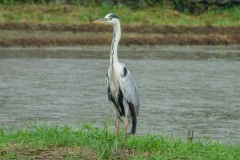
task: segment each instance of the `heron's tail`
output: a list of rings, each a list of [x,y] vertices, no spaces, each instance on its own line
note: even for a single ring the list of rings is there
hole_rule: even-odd
[[[129,118],[128,126],[127,133],[129,134],[133,134],[133,136],[136,132],[137,119],[137,115],[135,111],[135,108],[133,104],[129,103],[129,107],[131,114],[131,118]]]
[[[133,123],[133,119],[131,118],[129,118],[128,121],[128,126],[127,133],[129,134],[133,134],[133,136],[136,132],[136,125],[137,124]]]

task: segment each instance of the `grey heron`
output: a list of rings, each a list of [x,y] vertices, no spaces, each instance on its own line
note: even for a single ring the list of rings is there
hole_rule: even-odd
[[[117,151],[118,137],[119,128],[120,126],[119,121],[124,122],[124,152],[126,152],[126,140],[127,134],[135,134],[136,130],[138,111],[139,113],[139,100],[137,87],[135,82],[129,71],[124,64],[118,61],[117,51],[118,45],[121,35],[121,31],[120,22],[118,18],[115,14],[109,13],[103,19],[96,20],[91,23],[99,23],[111,25],[113,26],[113,35],[110,50],[110,65],[108,71],[106,75],[106,90],[108,98],[113,110],[116,117],[116,149]]]

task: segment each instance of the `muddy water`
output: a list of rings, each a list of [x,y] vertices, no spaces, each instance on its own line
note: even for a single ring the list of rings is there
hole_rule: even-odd
[[[135,59],[121,59],[127,66],[133,75],[138,86],[140,99],[140,110],[138,120],[137,132],[140,134],[148,132],[150,125],[152,133],[161,134],[163,130],[166,134],[173,134],[174,136],[187,138],[187,130],[194,130],[194,138],[201,137],[210,138],[223,142],[227,142],[230,138],[235,142],[240,142],[240,70],[240,62],[225,59],[197,60],[164,60],[160,58],[152,56]],[[112,109],[107,101],[107,97],[105,93],[105,75],[109,64],[109,60],[104,58],[100,59],[96,57],[90,58],[69,59],[53,58],[16,58],[13,57],[0,59],[0,124],[4,124],[16,126],[22,126],[29,121],[64,124],[68,124],[76,126],[80,123],[85,123],[91,121],[96,126],[103,126],[103,122],[113,118]]]

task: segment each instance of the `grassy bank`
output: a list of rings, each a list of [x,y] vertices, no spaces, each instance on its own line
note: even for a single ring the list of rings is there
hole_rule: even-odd
[[[103,4],[101,7],[88,7],[69,5],[35,5],[27,4],[25,5],[16,5],[12,6],[0,5],[0,23],[7,22],[26,22],[49,23],[57,23],[80,24],[84,24],[89,23],[96,19],[101,18],[107,14],[112,12],[117,14],[120,19],[122,24],[151,24],[172,25],[176,26],[180,25],[189,26],[189,25],[196,26],[203,26],[207,25],[220,26],[233,26],[240,25],[239,14],[240,16],[240,5],[233,8],[216,11],[209,11],[203,14],[199,15],[192,15],[178,12],[174,10],[172,6],[168,5],[159,6],[146,9],[134,10],[125,7],[117,6],[110,7]]]
[[[118,154],[112,152],[115,146],[115,134],[106,127],[98,128],[94,127],[90,124],[83,125],[74,130],[69,126],[59,126],[54,124],[50,126],[31,124],[25,129],[19,129],[15,132],[5,128],[0,128],[0,159],[57,159],[127,159],[125,158],[133,159],[216,159],[220,160],[235,159],[240,159],[240,145],[221,144],[217,142],[205,141],[195,139],[193,143],[182,139],[170,137],[171,136],[159,135],[159,136],[148,134],[140,136],[129,136],[127,140],[128,150],[127,154],[122,154],[123,146],[123,132],[120,133],[120,146]]]

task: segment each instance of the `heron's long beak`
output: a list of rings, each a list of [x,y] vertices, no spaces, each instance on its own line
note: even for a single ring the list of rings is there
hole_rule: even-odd
[[[103,19],[99,19],[92,22],[93,23],[97,23],[95,24],[100,23],[106,23],[107,21],[107,19],[105,18],[101,18]]]

